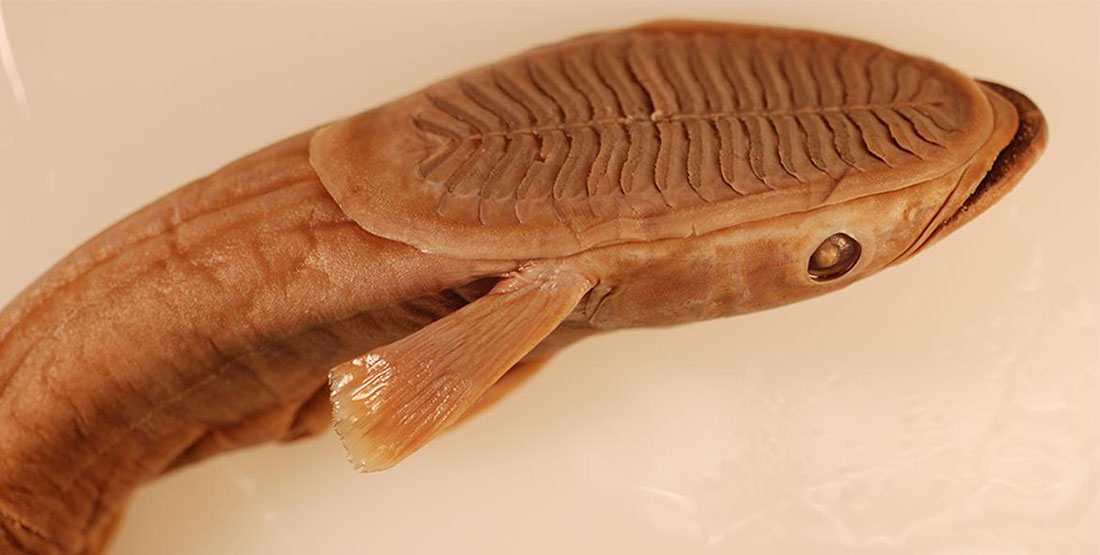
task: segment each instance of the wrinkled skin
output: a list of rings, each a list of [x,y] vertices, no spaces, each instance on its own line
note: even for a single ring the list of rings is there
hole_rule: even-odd
[[[366,232],[336,204],[309,163],[309,132],[259,151],[144,208],[76,250],[26,290],[0,316],[0,552],[73,553],[102,551],[135,487],[169,471],[228,450],[274,440],[292,440],[325,430],[331,422],[325,371],[336,364],[403,337],[480,297],[499,280],[530,261],[462,259],[430,254]],[[630,243],[586,251],[554,262],[586,275],[593,287],[569,317],[524,360],[537,363],[571,342],[604,329],[681,323],[768,308],[834,290],[900,261],[974,216],[1010,188],[1041,150],[1046,131],[1036,109],[1003,91],[1020,114],[1020,127],[1007,128],[966,166],[925,183],[804,213],[791,214],[694,237]],[[863,239],[862,261],[842,279],[820,284],[806,278],[806,259],[822,238],[844,229]],[[992,164],[995,178],[948,215],[940,211],[964,181],[973,189]],[[493,399],[522,376],[506,380]]]
[[[512,269],[513,263],[464,261],[428,256],[406,246],[372,236],[347,219],[320,185],[307,162],[308,136],[302,135],[264,149],[178,191],[131,216],[74,252],[17,298],[0,316],[0,517],[0,552],[95,552],[106,538],[133,487],[172,469],[232,449],[273,440],[290,440],[324,430],[330,423],[325,372],[330,367],[376,345],[391,341],[463,305],[481,286],[454,292],[461,285]]]

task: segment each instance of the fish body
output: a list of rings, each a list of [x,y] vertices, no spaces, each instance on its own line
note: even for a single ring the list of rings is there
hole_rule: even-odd
[[[1033,103],[1009,87],[972,80],[940,64],[857,40],[805,31],[695,22],[661,22],[552,44],[455,77],[393,102],[271,145],[159,199],[79,247],[16,298],[0,315],[0,547],[47,554],[100,550],[134,487],[169,470],[233,448],[316,433],[334,422],[355,467],[372,471],[392,466],[464,417],[497,399],[556,351],[581,338],[612,329],[679,324],[766,309],[836,290],[912,256],[979,214],[1012,188],[1043,149],[1045,122]]]

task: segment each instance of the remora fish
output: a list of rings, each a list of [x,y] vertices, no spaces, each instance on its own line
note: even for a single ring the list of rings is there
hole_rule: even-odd
[[[661,22],[552,44],[444,81],[400,100],[266,147],[156,201],[82,245],[27,289],[0,316],[0,546],[35,552],[95,551],[103,547],[132,488],[170,469],[235,447],[311,434],[329,425],[329,412],[356,468],[373,471],[393,465],[462,417],[503,394],[555,351],[581,337],[615,328],[670,325],[765,309],[832,291],[908,258],[985,210],[1010,190],[1037,158],[1047,139],[1044,119],[1032,101],[1008,87],[970,79],[942,65],[858,40],[812,32],[697,22]]]

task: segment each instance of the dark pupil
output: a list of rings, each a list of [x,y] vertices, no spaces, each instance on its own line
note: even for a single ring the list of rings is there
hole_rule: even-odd
[[[842,233],[836,233],[828,238],[819,245],[810,258],[808,266],[808,271],[812,278],[818,281],[825,281],[837,278],[843,275],[853,268],[859,258],[861,250],[859,243],[849,235]]]

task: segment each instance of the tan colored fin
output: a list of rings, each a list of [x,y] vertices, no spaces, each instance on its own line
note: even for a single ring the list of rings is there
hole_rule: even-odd
[[[452,429],[462,424],[474,416],[490,408],[525,382],[539,370],[549,360],[547,359],[521,361],[512,367],[481,396],[451,425]]]
[[[591,286],[590,280],[575,272],[553,268],[529,267],[518,272],[495,286],[486,296],[400,340],[333,368],[329,374],[335,427],[355,467],[361,471],[381,470],[393,466],[460,418],[507,370],[540,343],[572,310]]]

